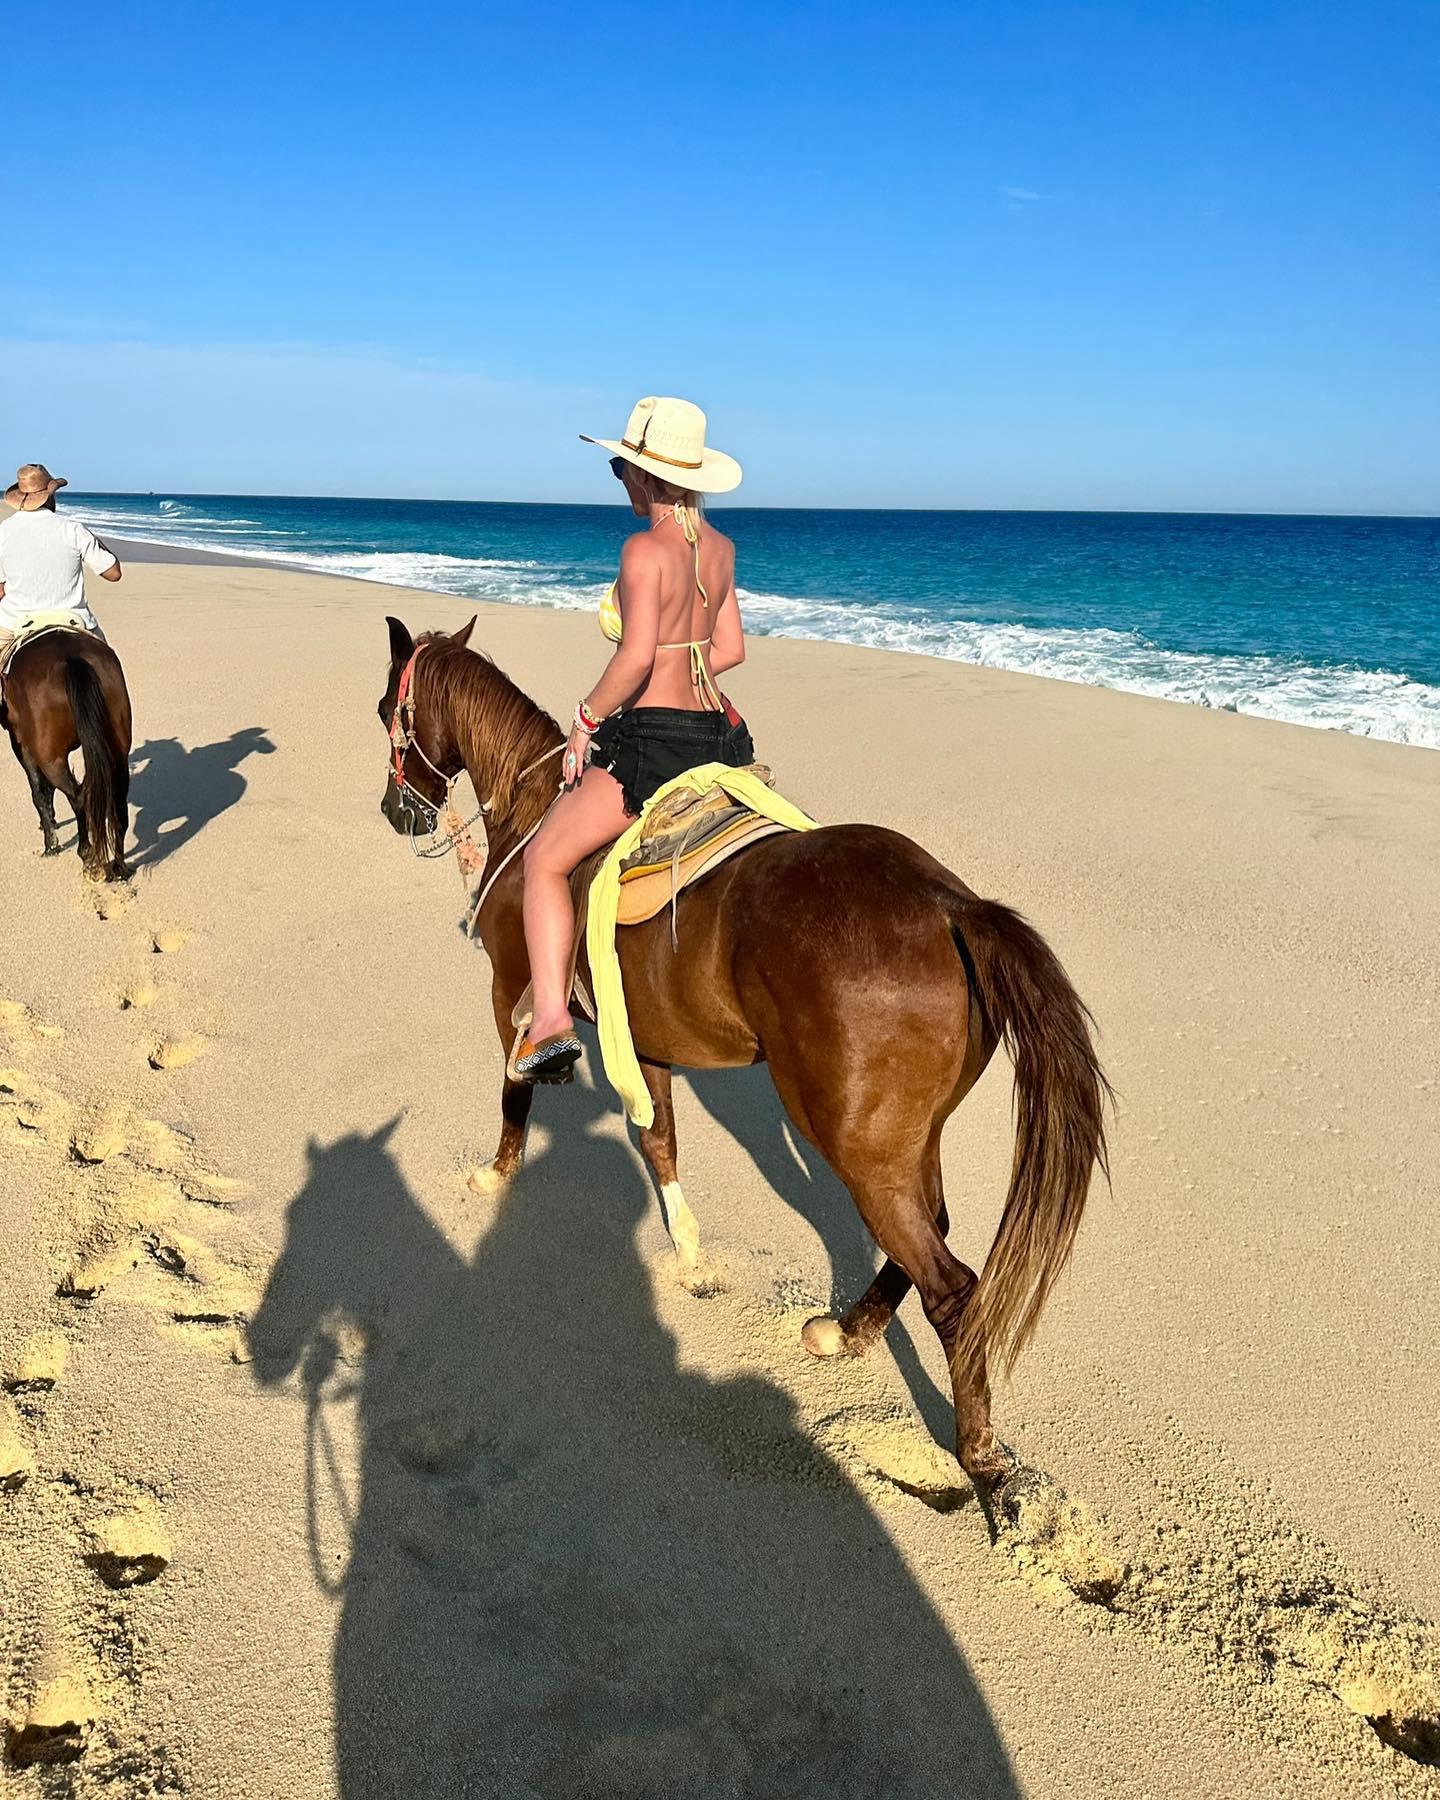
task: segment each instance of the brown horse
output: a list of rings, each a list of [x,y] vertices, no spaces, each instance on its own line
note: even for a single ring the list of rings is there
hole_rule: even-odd
[[[58,629],[43,632],[16,648],[5,674],[1,711],[15,755],[26,772],[43,836],[45,856],[59,854],[53,798],[57,787],[70,803],[77,825],[77,848],[89,876],[110,881],[128,876],[123,846],[128,825],[129,760],[132,728],[130,700],[118,656],[102,639],[82,630]],[[84,756],[84,778],[78,782],[68,760],[77,748]]]
[[[886,1260],[865,1295],[840,1318],[809,1320],[801,1339],[814,1355],[859,1354],[876,1341],[913,1283],[945,1350],[953,1387],[958,1459],[986,1500],[1019,1466],[990,1426],[987,1354],[1013,1365],[1069,1255],[1095,1166],[1105,1167],[1103,1112],[1108,1089],[1091,1042],[1088,1014],[1045,941],[1010,908],[981,898],[909,839],[881,827],[842,825],[767,838],[681,895],[677,952],[666,916],[620,932],[619,956],[633,1033],[656,1116],[639,1141],[660,1185],[667,1224],[684,1269],[693,1264],[699,1236],[678,1185],[671,1066],[711,1069],[766,1062],[787,1115],[842,1179]],[[412,671],[413,740],[391,771],[381,809],[398,832],[432,831],[446,782],[465,770],[487,811],[492,869],[542,817],[557,787],[554,761],[538,761],[564,739],[560,727],[488,660],[466,650],[473,620],[457,634],[427,634]],[[984,1274],[978,1277],[949,1251],[940,1152],[942,1128],[1004,1040],[1015,1065],[1016,1141],[1010,1188]],[[522,861],[513,856],[483,905],[477,930],[492,963],[494,1016],[504,1051],[511,1047],[511,1012],[529,981],[522,920]],[[493,1176],[501,1182],[519,1169],[533,1089],[505,1079]],[[390,618],[390,673],[378,713],[389,730],[402,672],[417,649],[405,625]]]

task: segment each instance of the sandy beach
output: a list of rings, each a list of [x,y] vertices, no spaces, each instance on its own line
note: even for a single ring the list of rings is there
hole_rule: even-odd
[[[440,596],[202,558],[136,561],[94,604],[125,666],[136,710],[131,889],[88,887],[72,854],[46,862],[21,771],[0,779],[0,905],[11,929],[0,993],[0,1711],[7,1737],[0,1787],[16,1796],[187,1793],[223,1800],[381,1800],[388,1796],[1064,1796],[1413,1796],[1440,1792],[1440,1743],[1406,1722],[1440,1718],[1437,1275],[1440,1264],[1440,754],[915,656],[765,638],[728,683],[783,791],[818,818],[890,824],[1042,929],[1095,1014],[1117,1104],[1112,1191],[1096,1186],[1070,1271],[994,1414],[1000,1433],[1067,1495],[994,1545],[955,1462],[940,1352],[913,1297],[869,1359],[822,1365],[800,1350],[801,1321],[862,1288],[875,1259],[844,1190],[787,1127],[763,1069],[678,1079],[681,1172],[715,1279],[705,1298],[678,1286],[649,1178],[592,1055],[580,1086],[539,1094],[525,1173],[502,1195],[469,1180],[494,1149],[502,1059],[453,864],[416,861],[380,817],[385,612],[417,628],[460,625],[474,607]],[[999,1057],[946,1133],[946,1182],[959,1254],[983,1261],[1011,1165],[1009,1066]],[[486,606],[474,639],[551,711],[566,716],[604,649],[588,615]]]

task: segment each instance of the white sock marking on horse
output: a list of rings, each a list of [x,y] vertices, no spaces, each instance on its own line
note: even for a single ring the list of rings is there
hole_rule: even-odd
[[[662,1184],[661,1193],[662,1208],[667,1230],[672,1240],[682,1272],[693,1269],[699,1255],[699,1238],[698,1223],[684,1198],[682,1188],[677,1181]]]

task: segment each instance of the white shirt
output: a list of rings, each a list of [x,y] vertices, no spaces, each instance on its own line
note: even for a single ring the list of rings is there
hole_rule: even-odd
[[[0,524],[0,580],[6,589],[0,604],[0,625],[12,633],[20,620],[32,614],[71,609],[83,615],[90,627],[98,626],[85,600],[83,570],[87,568],[98,575],[113,567],[118,560],[80,521],[45,509],[13,513]]]

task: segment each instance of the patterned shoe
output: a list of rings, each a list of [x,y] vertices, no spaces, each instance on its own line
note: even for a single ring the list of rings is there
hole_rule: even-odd
[[[533,1083],[568,1082],[572,1080],[574,1066],[581,1056],[583,1047],[577,1036],[570,1030],[532,1044],[528,1035],[520,1045],[513,1064],[515,1074],[522,1080]]]

